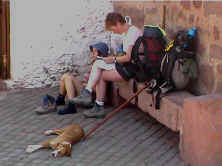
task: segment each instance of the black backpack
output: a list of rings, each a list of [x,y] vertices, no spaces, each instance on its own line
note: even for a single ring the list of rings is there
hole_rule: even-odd
[[[132,78],[134,79],[133,92],[135,93],[137,90],[137,82],[148,82],[151,80],[158,80],[161,78],[161,74],[160,70],[161,60],[165,53],[165,48],[167,44],[166,35],[165,31],[160,28],[161,27],[155,26],[146,25],[145,27],[144,25],[144,31],[143,36],[139,37],[136,41],[132,49],[131,57],[131,61],[126,63],[120,64],[121,63],[116,63],[116,69],[125,80],[128,80]],[[138,96],[135,99],[135,104],[137,104],[138,100]]]
[[[155,26],[146,25],[145,27],[144,25],[144,31],[143,36],[139,37],[136,41],[132,49],[130,62],[122,63],[115,62],[116,69],[123,78],[127,81],[132,78],[133,78],[138,82],[145,82],[151,80],[151,79],[160,77],[160,66],[162,57],[164,54],[165,47],[167,42],[165,37],[166,35],[164,31],[159,27]]]
[[[182,90],[187,89],[191,82],[197,78],[197,65],[195,57],[196,49],[196,43],[197,37],[196,30],[197,29],[193,28],[188,31],[179,31],[176,36],[174,40],[170,42],[168,46],[165,51],[165,54],[161,62],[160,73],[161,71],[161,76],[159,80],[157,80],[155,86],[151,88],[153,89],[151,91],[155,96],[154,95],[155,101],[155,105],[156,109],[160,109],[160,95],[168,92],[174,90]]]
[[[134,65],[134,74],[133,78],[138,82],[145,82],[150,80],[154,78],[157,79],[160,77],[160,70],[161,60],[164,54],[164,52],[166,45],[166,37],[165,39],[166,34],[165,33],[160,27],[156,26],[151,26],[146,25],[145,27],[144,25],[144,31],[143,36],[139,37],[135,43],[132,49],[131,57],[131,61]]]
[[[187,31],[179,31],[176,36],[174,41],[171,42],[166,50],[165,56],[163,58],[161,64],[161,75],[163,80],[169,85],[169,84],[176,90],[181,90],[186,88],[192,79],[194,79],[197,77],[196,58],[195,60],[196,44],[195,46],[197,36],[195,33],[194,36],[190,37]]]

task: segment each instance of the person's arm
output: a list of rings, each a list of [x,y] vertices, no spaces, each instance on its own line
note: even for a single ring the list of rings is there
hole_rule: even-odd
[[[116,61],[120,63],[129,62],[131,58],[131,54],[133,46],[129,46],[127,53],[123,56],[116,57]],[[115,62],[115,56],[109,56],[111,57],[106,57],[102,59],[107,63],[111,63]]]
[[[91,64],[94,63],[97,57],[97,55],[96,54],[92,54],[91,57]]]

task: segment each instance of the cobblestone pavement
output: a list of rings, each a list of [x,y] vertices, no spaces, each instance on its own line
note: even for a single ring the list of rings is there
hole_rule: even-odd
[[[24,90],[20,92],[9,93],[6,98],[0,100],[0,166],[61,166],[145,166],[185,166],[184,162],[180,160],[178,145],[178,135],[160,124],[155,120],[134,108],[126,108],[112,118],[103,126],[86,140],[79,143],[73,146],[71,157],[55,158],[51,157],[51,150],[40,150],[31,154],[24,153],[27,145],[40,143],[42,141],[48,139],[48,137],[44,136],[43,132],[48,129],[63,127],[70,124],[80,124],[86,132],[93,127],[100,120],[92,119],[84,119],[80,109],[80,112],[76,114],[60,116],[55,113],[40,116],[35,114],[33,111],[35,107],[39,105],[43,94],[48,93],[55,96],[58,92],[57,88],[51,88],[47,90],[43,89]],[[55,136],[49,136],[50,138]]]

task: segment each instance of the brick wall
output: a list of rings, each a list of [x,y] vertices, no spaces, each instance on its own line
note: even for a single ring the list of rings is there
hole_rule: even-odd
[[[128,15],[132,17],[133,24],[141,28],[145,24],[158,25],[162,26],[163,20],[163,16],[164,6],[166,6],[166,14],[165,19],[166,25],[166,31],[170,39],[178,30],[185,28],[190,28],[194,26],[198,28],[199,39],[198,44],[198,51],[197,56],[199,68],[199,77],[198,81],[194,84],[192,88],[195,93],[200,94],[208,94],[218,92],[222,92],[222,37],[221,35],[222,21],[220,18],[222,15],[222,2],[213,2],[191,1],[169,2],[159,2],[155,1],[143,2],[131,2],[123,1],[119,2],[115,1],[114,4],[114,10],[119,12],[124,15]]]

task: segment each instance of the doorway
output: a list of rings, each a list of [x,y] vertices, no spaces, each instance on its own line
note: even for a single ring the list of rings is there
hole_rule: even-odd
[[[10,77],[10,6],[9,6],[10,1],[8,0],[0,0],[0,79],[9,79]]]

